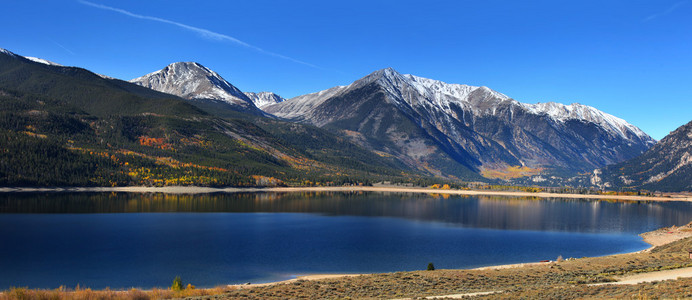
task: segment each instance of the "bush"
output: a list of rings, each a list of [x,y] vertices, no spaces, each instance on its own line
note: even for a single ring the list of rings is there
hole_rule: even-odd
[[[430,262],[427,267],[428,272],[429,271],[431,271],[435,270],[434,264],[431,262]]]

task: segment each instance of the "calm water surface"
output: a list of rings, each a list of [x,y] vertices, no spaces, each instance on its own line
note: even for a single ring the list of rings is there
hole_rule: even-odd
[[[430,261],[438,268],[464,268],[549,259],[603,255],[640,250],[648,247],[637,234],[665,226],[687,224],[692,218],[692,205],[688,203],[649,203],[554,199],[532,199],[509,197],[453,197],[390,193],[302,193],[280,194],[260,193],[240,194],[182,195],[107,193],[0,194],[0,289],[16,286],[51,288],[80,285],[94,288],[165,287],[178,275],[186,282],[205,287],[231,283],[258,282],[287,279],[298,275],[316,273],[366,273],[424,269]]]

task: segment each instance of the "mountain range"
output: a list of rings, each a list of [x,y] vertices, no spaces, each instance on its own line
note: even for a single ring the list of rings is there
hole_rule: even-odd
[[[299,166],[285,161],[311,160],[313,165],[322,165],[324,172],[344,168],[338,161],[349,160],[352,174],[374,174],[366,165],[381,160],[374,167],[390,175],[404,171],[407,179],[433,176],[438,178],[551,184],[550,178],[559,178],[560,184],[581,185],[583,181],[570,179],[586,173],[592,174],[587,181],[599,187],[618,186],[657,188],[650,179],[659,182],[687,166],[678,164],[675,171],[662,169],[647,180],[621,175],[621,184],[616,184],[611,175],[613,166],[630,164],[629,160],[658,149],[655,141],[638,128],[621,119],[592,107],[575,103],[568,105],[553,102],[533,104],[522,103],[489,88],[455,84],[400,73],[390,68],[376,71],[346,86],[338,86],[322,91],[287,99],[270,92],[243,92],[210,69],[194,62],[173,63],[160,70],[126,82],[76,68],[64,67],[40,58],[25,58],[3,49],[2,54],[21,60],[25,64],[41,65],[63,74],[87,72],[107,84],[152,100],[170,97],[172,102],[167,107],[188,103],[192,112],[203,114],[210,123],[206,130],[222,132],[225,137],[245,143],[252,149],[260,149],[292,169]],[[8,91],[28,92],[6,67],[0,73],[0,87]],[[685,161],[687,145],[665,139],[661,144],[680,145],[680,161]],[[114,105],[89,103],[97,111],[112,111]],[[243,130],[217,125],[242,123]],[[276,175],[286,171],[272,171],[262,175]],[[248,126],[264,132],[259,134],[253,130],[247,130]],[[37,90],[52,97],[51,91]]]
[[[554,103],[524,104],[488,88],[446,83],[440,81],[401,74],[389,68],[377,71],[347,86],[341,86],[287,100],[270,93],[259,94],[247,93],[253,100],[238,101],[244,110],[251,102],[267,114],[287,120],[317,126],[348,137],[358,144],[376,152],[396,157],[411,167],[430,175],[477,179],[479,173],[487,177],[504,177],[519,176],[549,170],[554,173],[574,173],[588,171],[628,159],[640,154],[656,142],[639,129],[623,120],[588,106],[577,104],[566,105]],[[223,101],[230,98],[239,99],[241,92],[214,72],[196,63],[174,63],[163,69],[130,81],[189,99],[205,99],[215,101]],[[229,93],[209,93],[209,86]],[[259,95],[274,96],[264,101]],[[201,86],[205,89],[192,89]]]
[[[566,105],[554,103],[524,104],[489,88],[447,83],[415,76],[401,74],[390,68],[377,71],[347,86],[340,86],[264,107],[264,111],[275,116],[340,132],[366,148],[402,158],[408,165],[435,175],[461,177],[470,173],[480,173],[487,177],[500,176],[512,176],[511,171],[522,170],[530,173],[539,170],[546,170],[572,173],[588,171],[635,157],[649,148],[655,141],[638,128],[621,119],[581,104]]]

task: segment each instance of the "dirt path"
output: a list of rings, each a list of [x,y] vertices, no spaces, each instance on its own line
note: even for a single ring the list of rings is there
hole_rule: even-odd
[[[497,291],[475,292],[471,293],[455,294],[447,295],[435,296],[431,296],[425,297],[422,299],[460,299],[468,297],[480,296],[493,294],[498,293],[502,293],[503,291],[497,290]],[[400,299],[391,299],[394,300],[413,300],[413,298],[402,298]]]
[[[692,277],[692,267],[688,267],[690,268],[685,268],[670,270],[652,272],[633,275],[618,277],[618,282],[604,283],[607,284],[615,284],[619,285],[636,284],[647,282],[670,280],[675,280],[673,279]]]

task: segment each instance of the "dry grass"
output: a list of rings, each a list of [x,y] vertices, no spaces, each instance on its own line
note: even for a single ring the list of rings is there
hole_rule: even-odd
[[[19,288],[12,288],[6,291],[0,292],[0,300],[22,300],[26,299],[57,300],[65,299],[70,300],[90,300],[94,299],[107,300],[134,300],[157,299],[166,299],[196,297],[224,294],[230,292],[232,289],[226,286],[209,289],[186,289],[179,291],[174,291],[167,289],[159,289],[145,290],[133,289],[124,291],[107,289],[103,290],[93,290],[89,288],[80,288],[70,289],[62,288],[51,290]]]
[[[616,255],[605,257],[570,259],[561,262],[518,268],[494,270],[449,270],[402,272],[327,279],[323,280],[301,280],[289,283],[233,290],[221,295],[214,295],[212,299],[319,299],[412,298],[500,290],[505,293],[481,296],[487,298],[523,298],[527,299],[554,298],[574,299],[599,297],[614,298],[628,297],[639,298],[680,298],[692,296],[692,279],[688,279],[635,285],[620,285],[590,286],[589,283],[600,283],[613,281],[616,276],[684,267],[692,265],[687,252],[682,250],[692,247],[692,237],[659,248],[651,252]]]
[[[535,169],[524,166],[508,166],[503,169],[485,169],[481,171],[481,175],[488,178],[499,179],[497,178],[506,180],[524,177],[529,176],[537,175],[541,173],[542,169]]]

